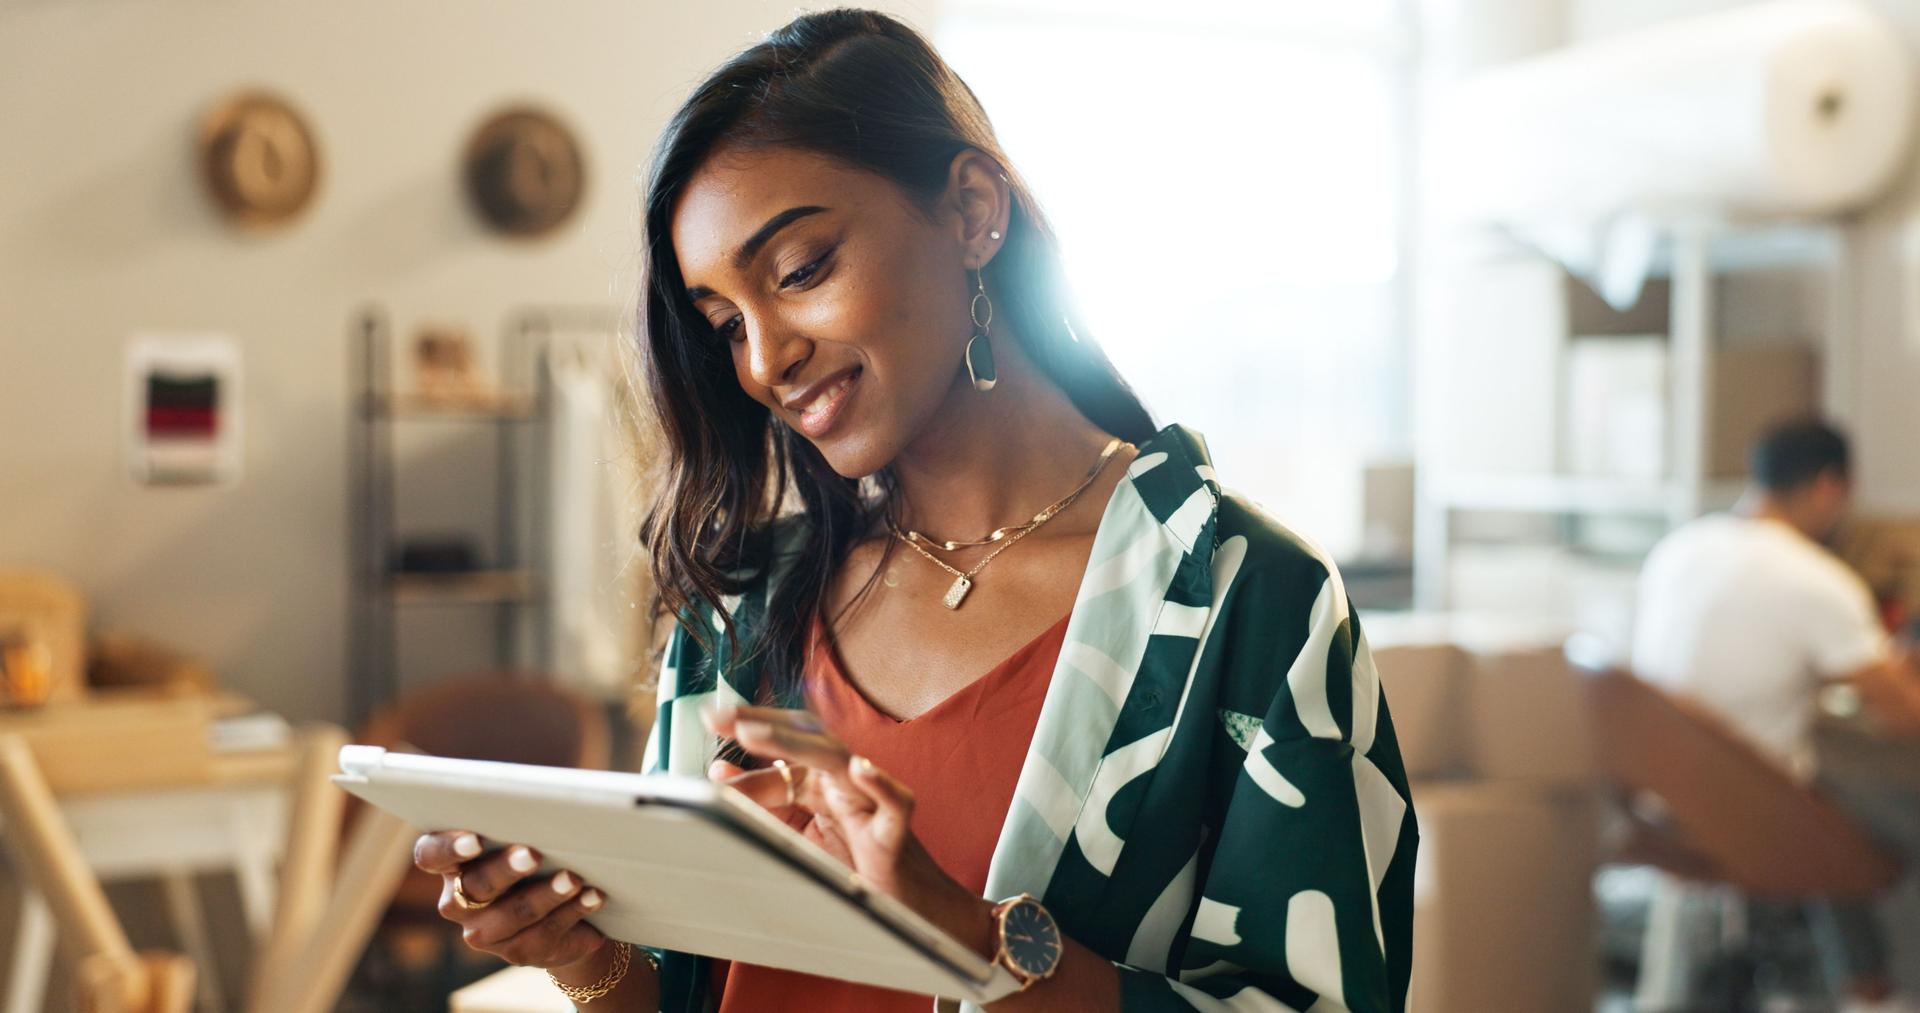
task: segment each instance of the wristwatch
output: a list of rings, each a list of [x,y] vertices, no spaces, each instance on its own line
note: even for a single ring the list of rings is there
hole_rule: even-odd
[[[995,926],[996,951],[993,958],[995,963],[1007,969],[1020,982],[1017,991],[1024,991],[1034,983],[1052,975],[1063,956],[1064,947],[1056,921],[1048,910],[1030,894],[1023,893],[997,903],[992,910]]]

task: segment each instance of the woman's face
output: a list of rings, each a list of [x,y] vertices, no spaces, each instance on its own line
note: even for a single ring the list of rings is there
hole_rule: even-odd
[[[815,445],[838,474],[864,477],[892,461],[963,384],[962,351],[970,334],[968,269],[981,261],[968,219],[976,216],[958,183],[932,212],[923,211],[893,182],[824,156],[789,148],[721,149],[692,178],[672,218],[671,237],[693,305],[712,327],[710,340],[728,343],[738,382],[747,393]]]

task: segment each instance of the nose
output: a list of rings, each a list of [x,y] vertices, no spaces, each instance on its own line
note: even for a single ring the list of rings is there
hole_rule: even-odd
[[[760,386],[771,388],[788,384],[811,351],[811,342],[796,330],[783,324],[776,318],[765,318],[761,321],[743,321],[748,332],[745,341],[749,375]]]

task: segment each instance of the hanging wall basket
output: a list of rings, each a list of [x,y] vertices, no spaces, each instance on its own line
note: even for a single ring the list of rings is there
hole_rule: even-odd
[[[567,221],[582,203],[585,187],[585,164],[579,143],[567,127],[551,115],[539,109],[521,107],[504,111],[487,120],[472,136],[465,155],[465,183],[470,202],[481,219],[492,230],[515,237],[535,237],[552,232]]]
[[[321,167],[316,138],[303,117],[287,101],[266,92],[251,91],[235,95],[217,105],[201,122],[197,144],[202,178],[213,201],[229,221],[246,229],[279,226],[293,219],[310,204],[318,188]]]

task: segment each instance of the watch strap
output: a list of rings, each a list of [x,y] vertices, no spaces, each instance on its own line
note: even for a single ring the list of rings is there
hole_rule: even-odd
[[[980,1001],[981,1007],[1022,991],[1027,987],[1019,977],[1015,975],[1005,966],[996,961],[992,965],[992,974],[983,988],[986,997]]]

